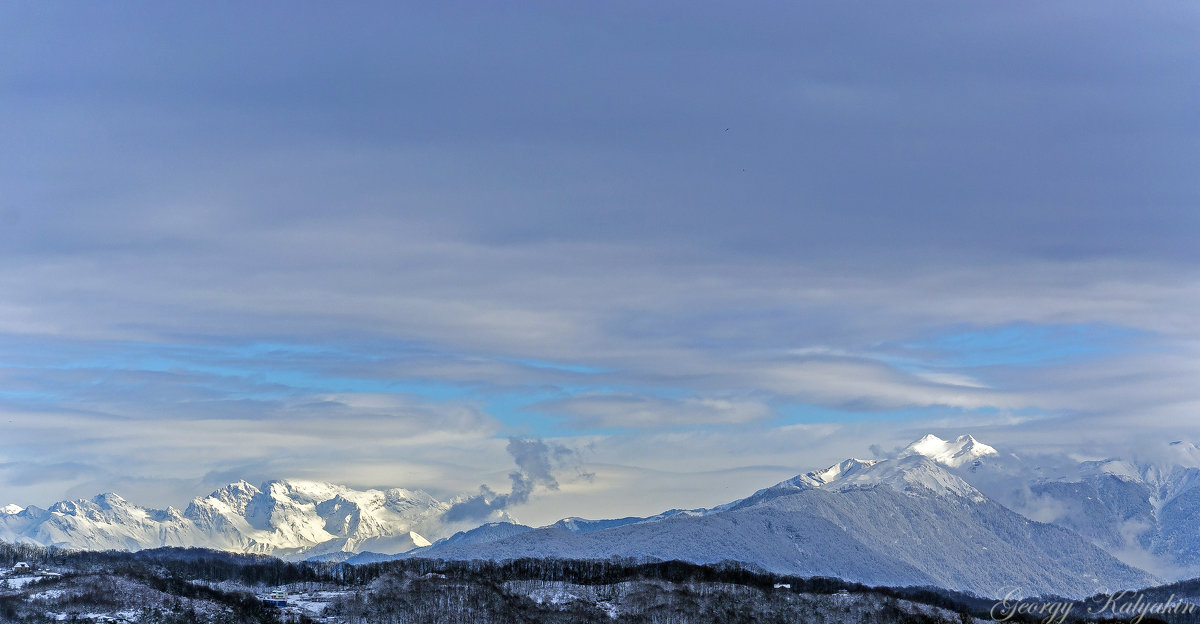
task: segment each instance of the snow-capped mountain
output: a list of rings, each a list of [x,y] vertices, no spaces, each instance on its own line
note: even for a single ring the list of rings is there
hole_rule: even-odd
[[[974,465],[985,457],[998,455],[996,449],[978,441],[970,435],[963,435],[952,441],[947,441],[929,433],[899,452],[899,457],[905,457],[913,455],[920,455],[928,458],[940,464],[954,468],[960,468],[966,465]]]
[[[1151,449],[1150,457],[1080,461],[1054,456],[991,455],[961,466],[953,471],[993,499],[1030,518],[1068,528],[1126,562],[1151,571],[1171,581],[1200,575],[1200,528],[1195,521],[1200,515],[1200,448],[1188,442],[1176,442],[1159,449]]]
[[[568,557],[653,557],[703,562],[744,561],[783,573],[834,576],[871,584],[926,584],[993,595],[1001,589],[1080,596],[1103,590],[1139,587],[1200,574],[1200,532],[1193,519],[1200,516],[1200,447],[1175,442],[1150,461],[1140,457],[1081,462],[1062,456],[1031,457],[1002,452],[967,435],[948,441],[929,434],[887,459],[851,459],[789,479],[712,509],[669,510],[655,516],[596,520],[571,517],[538,529],[515,524],[501,511],[480,525],[444,521],[451,504],[414,489],[361,490],[310,481],[272,481],[257,487],[242,480],[196,499],[184,509],[143,509],[114,494],[57,503],[48,509],[0,507],[0,539],[90,549],[137,549],[164,546],[197,546],[294,558],[371,561],[397,556],[432,556],[449,558]]]
[[[939,496],[951,495],[979,502],[986,499],[981,493],[956,476],[921,456],[909,455],[890,461],[867,461],[851,459],[824,470],[814,471],[777,484],[731,505],[743,506],[761,496],[772,496],[790,491],[821,488],[826,491],[842,491],[882,484],[902,492],[930,493]],[[726,509],[728,505],[716,509]]]
[[[995,455],[997,451],[969,438],[948,443],[927,438],[908,447],[914,451],[889,460],[852,460],[792,478],[720,507],[648,518],[605,521],[573,520],[534,530],[510,530],[508,535],[489,543],[487,534],[466,535],[456,543],[443,542],[420,551],[420,555],[462,559],[543,556],[602,558],[614,556],[680,559],[704,563],[732,560],[751,562],[774,572],[837,577],[870,584],[897,585],[931,585],[998,596],[1014,588],[1026,594],[1054,593],[1078,597],[1113,588],[1147,586],[1158,578],[1124,563],[1068,529],[1031,520],[995,502],[955,474],[951,465],[973,467],[978,458]]]
[[[395,555],[474,526],[444,522],[443,515],[451,503],[439,501],[423,491],[396,488],[364,491],[327,483],[279,480],[257,487],[244,481],[233,483],[193,501],[182,511],[169,507],[165,510],[143,509],[114,494],[102,494],[91,499],[59,502],[46,509],[7,506],[0,514],[0,539],[94,550],[132,550],[165,546],[198,546],[238,552],[270,554],[286,557],[312,556],[325,553],[369,551]],[[500,511],[489,521],[511,520]]]

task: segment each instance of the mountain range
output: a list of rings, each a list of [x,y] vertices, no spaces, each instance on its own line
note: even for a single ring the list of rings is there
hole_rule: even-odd
[[[0,536],[2,540],[94,550],[134,550],[164,546],[197,546],[237,552],[267,554],[294,559],[330,553],[368,551],[394,555],[420,547],[475,524],[445,522],[444,515],[452,503],[438,501],[424,491],[397,488],[361,490],[321,482],[276,480],[257,487],[244,481],[233,483],[193,501],[183,511],[170,507],[163,510],[141,508],[110,492],[90,499],[58,502],[47,509],[9,505],[0,510]],[[503,512],[494,512],[492,521],[512,520]]]
[[[1025,595],[1047,594],[1080,597],[1115,588],[1144,587],[1159,580],[1154,575],[1124,563],[1069,529],[1031,520],[994,501],[954,473],[957,468],[976,467],[997,451],[969,438],[948,443],[928,436],[889,460],[850,460],[784,481],[727,505],[599,526],[574,519],[538,529],[514,530],[495,540],[475,539],[476,531],[502,536],[498,526],[483,527],[408,554],[449,559],[500,559],[543,556],[570,558],[645,557],[715,563],[727,560],[748,561],[774,573],[837,577],[873,585],[930,585],[996,597],[1014,589]]]
[[[1024,457],[1013,454],[998,454],[954,471],[990,498],[1027,517],[1069,529],[1122,560],[1171,580],[1200,576],[1200,527],[1195,520],[1200,517],[1200,448],[1189,442],[1175,441],[1138,458],[1110,458],[1080,461],[1053,455]]]
[[[827,468],[802,474],[721,506],[708,509],[670,510],[654,516],[595,520],[569,517],[539,529],[517,524],[501,511],[481,525],[445,522],[450,505],[416,489],[361,490],[310,481],[271,481],[258,487],[239,481],[193,501],[184,511],[142,509],[113,494],[57,503],[48,509],[0,507],[0,539],[90,549],[137,549],[161,546],[200,546],[235,551],[356,562],[416,556],[456,559],[531,557],[603,558],[612,556],[687,560],[702,563],[737,560],[780,573],[836,577],[876,585],[929,585],[993,596],[1016,590],[1024,594],[1055,594],[1074,597],[1196,576],[1200,568],[1200,531],[1192,521],[1200,510],[1200,449],[1186,442],[1174,443],[1159,460],[1113,459],[1083,461],[1002,453],[968,435],[947,441],[929,434],[884,459],[848,459]]]

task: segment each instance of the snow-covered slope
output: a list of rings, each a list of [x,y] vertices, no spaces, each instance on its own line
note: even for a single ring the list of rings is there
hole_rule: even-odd
[[[420,552],[424,556],[471,559],[546,556],[604,558],[612,556],[681,559],[699,562],[746,561],[780,573],[833,576],[871,584],[904,585],[930,584],[987,595],[1001,595],[1013,587],[1026,594],[1054,593],[1078,597],[1114,587],[1143,587],[1158,580],[1152,575],[1125,564],[1069,530],[1030,520],[991,500],[954,473],[951,466],[972,466],[976,459],[996,452],[972,439],[958,439],[951,447],[929,444],[895,459],[876,461],[851,460],[789,479],[728,505],[655,519],[624,519],[602,529],[603,521],[573,520],[487,542],[440,544]],[[591,523],[587,532],[567,530],[583,522]]]
[[[439,540],[436,545],[461,545],[490,542],[533,530],[533,527],[512,523],[498,522],[500,523],[488,523],[467,531],[458,532],[452,536]]]
[[[1175,442],[1161,447],[1142,450],[1146,456],[1084,461],[1053,455],[1019,457],[1014,455],[990,456],[958,468],[954,472],[991,498],[1032,519],[1050,523],[1070,529],[1124,561],[1153,572],[1171,581],[1200,575],[1200,499],[1200,448],[1188,442]]]
[[[741,560],[786,573],[831,575],[868,583],[929,584],[989,594],[1001,583],[1033,593],[1052,592],[1077,596],[1099,590],[1149,585],[1159,577],[1174,579],[1200,574],[1200,448],[1181,441],[1153,454],[1154,460],[1136,457],[1081,462],[1067,457],[1023,457],[1001,452],[967,435],[949,441],[925,435],[889,460],[848,460],[783,481],[740,500],[709,509],[670,510],[654,516],[598,520],[568,518],[538,530],[513,524],[502,512],[486,519],[487,524],[448,524],[442,519],[450,505],[414,489],[359,490],[313,481],[272,481],[257,487],[241,480],[194,500],[185,509],[145,510],[113,494],[57,503],[48,509],[10,505],[0,509],[0,539],[95,549],[135,549],[162,546],[199,546],[296,558],[318,557],[329,560],[377,560],[401,553],[454,558],[532,556],[648,556],[702,561]]]
[[[141,509],[114,494],[103,494],[89,500],[63,501],[47,509],[7,507],[0,514],[0,539],[96,550],[112,549],[131,550],[164,546],[199,546],[239,552],[258,553],[289,557],[312,556],[326,553],[371,551],[390,555],[430,545],[436,540],[475,525],[447,523],[441,519],[451,503],[439,501],[422,491],[401,489],[359,490],[329,483],[277,480],[258,487],[244,481],[233,483],[191,502],[184,511]],[[506,514],[496,513],[493,521],[510,521]]]
[[[926,457],[940,464],[954,468],[958,468],[975,463],[988,456],[998,455],[996,449],[978,441],[970,435],[963,435],[952,441],[944,440],[932,434],[928,434],[907,447],[899,453],[900,458],[916,455]]]

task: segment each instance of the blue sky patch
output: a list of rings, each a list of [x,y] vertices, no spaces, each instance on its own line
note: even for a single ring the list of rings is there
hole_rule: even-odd
[[[1145,348],[1149,333],[1129,328],[1100,324],[1050,325],[1015,324],[1001,327],[960,330],[901,345],[901,361],[908,360],[906,355],[917,361],[932,365],[955,367],[1030,366],[1061,364]]]

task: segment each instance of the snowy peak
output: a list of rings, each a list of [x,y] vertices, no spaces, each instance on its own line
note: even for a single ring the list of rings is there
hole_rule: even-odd
[[[879,460],[870,460],[848,459],[825,469],[808,473],[804,477],[815,484],[826,484],[838,479],[854,475],[877,464]]]
[[[849,460],[784,481],[740,501],[707,510],[679,513],[660,523],[649,517],[590,521],[571,518],[544,528],[493,532],[490,527],[442,541],[420,555],[446,559],[509,559],[544,556],[548,552],[564,558],[650,557],[700,562],[745,561],[775,572],[805,576],[834,576],[867,584],[888,585],[935,585],[987,595],[1003,595],[1010,587],[1031,586],[1041,592],[1072,596],[1092,595],[1105,586],[1146,586],[1157,580],[1145,572],[1128,567],[1071,531],[1034,521],[993,502],[955,474],[955,470],[919,453],[905,457],[876,461]]]
[[[1129,481],[1150,481],[1146,473],[1153,471],[1154,466],[1147,466],[1139,467],[1129,460],[1109,459],[1107,460],[1082,462],[1079,466],[1080,474],[1084,476],[1111,475]]]
[[[262,491],[275,500],[287,500],[299,503],[322,501],[349,494],[355,491],[347,487],[329,483],[305,480],[285,480],[271,480],[262,486]],[[376,490],[368,490],[360,493],[370,496]]]
[[[204,499],[197,499],[194,503],[216,504],[218,508],[225,508],[236,514],[244,514],[248,505],[256,496],[261,495],[261,490],[243,480],[233,483],[213,492]]]
[[[984,457],[999,454],[994,448],[978,441],[970,435],[963,435],[952,441],[948,441],[931,434],[927,434],[901,451],[898,457],[902,458],[917,455],[922,456],[948,467],[957,468],[973,463]]]
[[[931,459],[917,454],[889,460],[868,460],[848,459],[823,470],[813,471],[793,478],[760,491],[748,498],[715,509],[722,510],[756,503],[797,490],[821,489],[829,491],[843,491],[880,485],[911,495],[957,496],[978,502],[984,500],[984,496],[976,489]]]
[[[423,491],[396,488],[359,490],[341,485],[307,480],[275,480],[257,486],[245,481],[231,483],[192,501],[183,512],[173,508],[162,510],[141,508],[110,492],[92,498],[58,502],[45,511],[11,505],[0,507],[0,539],[99,550],[133,550],[166,546],[199,546],[238,552],[269,554],[295,558],[341,551],[395,554],[430,545],[432,541],[477,526],[469,522],[447,522],[444,516],[451,503],[440,501]],[[510,519],[502,512],[496,513],[498,520]]]
[[[109,492],[93,497],[92,502],[102,509],[109,510],[127,507],[129,506],[127,501],[115,493]]]
[[[812,471],[776,485],[775,488],[794,489],[802,489],[817,488],[849,476],[857,474],[877,464],[881,460],[870,460],[846,459],[825,469]]]
[[[919,455],[911,455],[906,457],[885,461],[877,462],[861,470],[845,475],[826,488],[840,491],[882,484],[901,492],[919,495],[931,494],[943,497],[950,495],[961,497],[980,503],[986,499],[979,491],[929,458]]]

